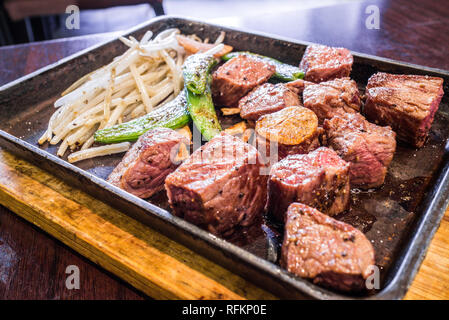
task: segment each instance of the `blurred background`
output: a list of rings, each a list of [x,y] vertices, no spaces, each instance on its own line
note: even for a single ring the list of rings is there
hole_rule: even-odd
[[[264,31],[267,26],[268,19],[264,20],[263,16],[291,12],[297,10],[331,6],[337,4],[361,2],[357,0],[248,0],[98,0],[94,1],[82,0],[0,0],[0,46],[22,43],[102,33],[118,33],[154,17],[165,14],[186,16],[230,26],[239,26],[239,20],[243,18],[258,17],[252,29]],[[79,16],[79,28],[70,29],[66,27],[67,18],[73,11],[66,12],[67,6],[75,5],[80,9]]]

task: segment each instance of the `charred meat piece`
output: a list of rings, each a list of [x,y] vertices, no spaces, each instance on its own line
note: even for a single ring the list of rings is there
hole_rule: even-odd
[[[242,118],[252,122],[256,121],[260,116],[278,111],[286,107],[293,106],[300,106],[301,104],[298,95],[283,84],[276,84],[266,83],[254,89],[239,101],[240,114]]]
[[[246,55],[239,55],[222,65],[213,73],[212,92],[215,104],[231,107],[237,106],[239,100],[255,87],[264,83],[276,72],[276,67],[259,59],[252,58]]]
[[[307,84],[303,92],[304,106],[315,112],[318,117],[320,124],[326,119],[330,119],[336,114],[360,112],[361,101],[360,96],[356,82],[348,78],[342,78],[316,84]]]
[[[272,214],[280,221],[284,221],[286,212],[289,205],[294,202],[301,202],[317,209],[329,215],[334,215],[344,211],[348,208],[350,192],[349,175],[349,168],[350,164],[340,158],[335,151],[325,147],[322,147],[308,154],[304,154],[290,155],[272,166],[268,183],[268,210]]]
[[[366,94],[367,98],[364,110],[367,119],[381,125],[389,125],[397,134],[398,140],[406,142],[416,147],[423,147],[443,94],[443,78],[414,75],[397,75],[385,73],[376,73],[368,81],[366,89]]]
[[[331,47],[320,45],[309,45],[304,54],[299,67],[305,72],[305,80],[315,82],[316,83],[349,76],[352,68],[353,60],[352,55],[348,49]]]
[[[299,106],[291,106],[276,112],[262,116],[256,123],[255,127],[257,147],[267,158],[270,158],[270,162],[274,163],[290,154],[300,154],[307,153],[319,147],[319,136],[321,132],[318,127],[318,120],[315,114],[309,109]]]
[[[164,188],[164,182],[167,175],[175,170],[178,165],[176,158],[181,143],[188,145],[190,143],[184,136],[173,130],[165,128],[157,128],[144,133],[126,154],[122,160],[111,173],[107,180],[112,184],[141,198],[147,198],[160,191]]]
[[[260,161],[258,151],[252,146],[235,137],[222,132],[193,153],[178,169],[166,178],[165,184],[170,204],[175,214],[190,222],[200,226],[215,234],[230,234],[236,226],[247,226],[254,222],[256,217],[262,214],[266,201],[267,177],[259,173],[265,167]]]
[[[327,145],[333,149],[345,160],[351,163],[350,170],[350,182],[352,187],[371,188],[381,186],[384,181],[388,167],[393,158],[396,147],[396,134],[392,131],[390,127],[382,127],[369,122],[361,114],[346,114],[336,116],[330,120],[326,120],[323,125]]]
[[[365,287],[365,281],[370,276],[374,262],[374,250],[370,242],[362,232],[347,224],[336,220],[306,205],[298,203],[292,203],[288,209],[281,255],[281,265],[290,272],[303,278],[311,279],[314,283],[342,291],[362,291]]]

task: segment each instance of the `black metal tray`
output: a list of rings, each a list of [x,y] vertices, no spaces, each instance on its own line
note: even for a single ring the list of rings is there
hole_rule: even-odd
[[[277,263],[270,262],[277,253],[276,246],[282,238],[282,229],[266,220],[228,240],[221,239],[169,213],[166,196],[162,193],[146,201],[133,196],[107,183],[104,179],[121,159],[121,155],[87,160],[73,165],[56,156],[56,147],[47,145],[39,147],[37,142],[54,110],[53,103],[62,91],[81,76],[111,61],[113,57],[124,52],[126,48],[119,40],[112,40],[80,52],[8,84],[0,88],[0,145],[21,156],[96,197],[120,209],[132,217],[180,242],[281,297],[292,298],[343,299],[349,298],[368,299],[397,299],[402,298],[415,275],[448,204],[449,192],[449,160],[446,142],[449,135],[449,106],[448,95],[444,96],[432,127],[429,139],[425,146],[418,150],[399,145],[383,187],[369,192],[352,192],[351,210],[337,217],[361,229],[372,242],[376,250],[376,263],[381,269],[382,281],[381,289],[366,295],[346,295],[321,288],[305,280],[296,277],[281,269]],[[176,27],[186,34],[194,33],[203,38],[215,39],[223,29],[226,33],[226,43],[238,50],[247,50],[273,57],[297,65],[308,43],[285,39],[274,38],[264,34],[236,30],[171,16],[152,20],[126,33],[139,39],[147,29],[157,33],[168,28]],[[444,91],[449,92],[449,72],[394,61],[353,52],[354,58],[352,77],[363,91],[369,76],[378,71],[412,74],[425,74],[445,78]],[[239,118],[220,117],[226,127]]]

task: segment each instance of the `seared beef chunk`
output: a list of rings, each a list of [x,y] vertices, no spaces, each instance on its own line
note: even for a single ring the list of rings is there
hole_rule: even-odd
[[[316,116],[313,112],[306,108],[298,106],[291,106],[270,114],[260,117],[256,124],[255,130],[256,134],[257,148],[269,158],[272,163],[276,162],[290,154],[308,153],[320,146],[318,138],[321,132],[318,128],[318,120]]]
[[[255,59],[245,55],[241,55],[230,60],[221,66],[213,73],[212,92],[215,104],[231,107],[237,106],[239,100],[255,87],[267,81],[275,72],[276,68],[272,65],[262,61],[259,59]]]
[[[326,119],[331,119],[335,114],[350,113],[354,113],[360,111],[361,100],[356,82],[347,78],[342,78],[316,84],[310,84],[306,85],[303,94],[304,106],[315,112],[318,117],[320,124]]]
[[[371,268],[374,264],[374,250],[370,242],[362,232],[347,224],[336,220],[306,205],[294,202],[288,209],[281,258],[281,265],[289,271],[301,277],[312,279],[314,283],[342,291],[362,291],[365,287],[365,280],[371,275]]]
[[[275,84],[266,83],[254,89],[239,101],[240,114],[242,118],[251,121],[256,121],[260,116],[278,111],[289,106],[297,106],[301,105],[298,95],[283,84]]]
[[[164,188],[164,181],[167,175],[175,170],[178,165],[175,160],[180,144],[183,143],[189,145],[189,141],[182,135],[170,129],[164,128],[158,128],[149,131],[140,137],[138,140],[126,154],[122,160],[112,172],[108,178],[108,182],[133,194],[141,198],[147,198],[160,191]]]
[[[443,94],[443,78],[413,75],[398,75],[383,73],[377,73],[370,78],[366,90],[367,99],[364,109],[367,119],[381,125],[389,125],[396,133],[399,140],[409,143],[417,147],[423,147]]]
[[[383,184],[388,166],[393,158],[396,147],[395,133],[388,127],[384,127],[378,126],[367,121],[364,117],[359,114],[347,114],[336,116],[330,120],[326,120],[323,125],[328,146],[332,148],[345,160],[351,163],[350,170],[350,178],[351,186],[365,188],[377,187]]]
[[[197,150],[174,172],[166,178],[165,184],[170,204],[175,214],[216,234],[231,233],[233,228],[237,226],[249,226],[257,216],[262,214],[266,201],[267,177],[259,173],[265,167],[260,161],[258,151],[252,146],[235,137],[222,132]]]
[[[349,50],[342,48],[329,47],[322,45],[310,45],[306,50],[300,64],[300,68],[304,70],[306,74],[305,76],[305,80],[315,82],[316,83],[349,76],[352,68],[353,58]]]
[[[290,155],[272,166],[268,183],[268,209],[279,221],[284,221],[286,212],[289,205],[294,202],[300,202],[316,208],[325,213],[330,215],[334,215],[346,210],[349,204],[350,187],[349,182],[349,164],[343,160],[332,150],[325,147],[322,147],[306,155]]]

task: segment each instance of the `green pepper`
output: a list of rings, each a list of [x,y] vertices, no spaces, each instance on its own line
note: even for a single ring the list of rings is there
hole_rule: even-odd
[[[211,139],[222,130],[213,104],[210,86],[212,81],[212,77],[210,71],[212,67],[216,62],[215,58],[212,55],[198,54],[187,57],[183,70],[184,81],[186,98],[187,98],[187,107],[194,124],[206,140],[210,140]]]
[[[193,93],[198,94],[203,94],[207,88],[208,75],[213,66],[217,65],[217,60],[211,55],[210,55],[200,53],[189,56],[186,60],[183,66],[183,71],[184,83],[185,87]]]
[[[222,56],[223,61],[227,61],[235,57],[242,55],[247,55],[262,60],[275,66],[276,67],[276,71],[272,78],[277,79],[281,81],[286,82],[292,81],[304,78],[304,72],[299,68],[292,65],[286,64],[279,61],[273,58],[264,56],[254,53],[240,51],[242,52],[232,52]]]
[[[212,100],[211,94],[209,89],[205,90],[204,94],[198,95],[185,88],[187,99],[187,104],[189,112],[194,123],[205,139],[208,141],[211,139],[221,131],[221,126],[218,120]]]
[[[114,143],[126,141],[135,141],[148,130],[158,127],[164,127],[172,129],[177,129],[189,123],[191,119],[188,112],[185,92],[181,90],[181,93],[173,100],[154,110],[143,116],[125,123],[119,124],[105,129],[99,130],[95,133],[94,138],[96,142],[107,143]]]

